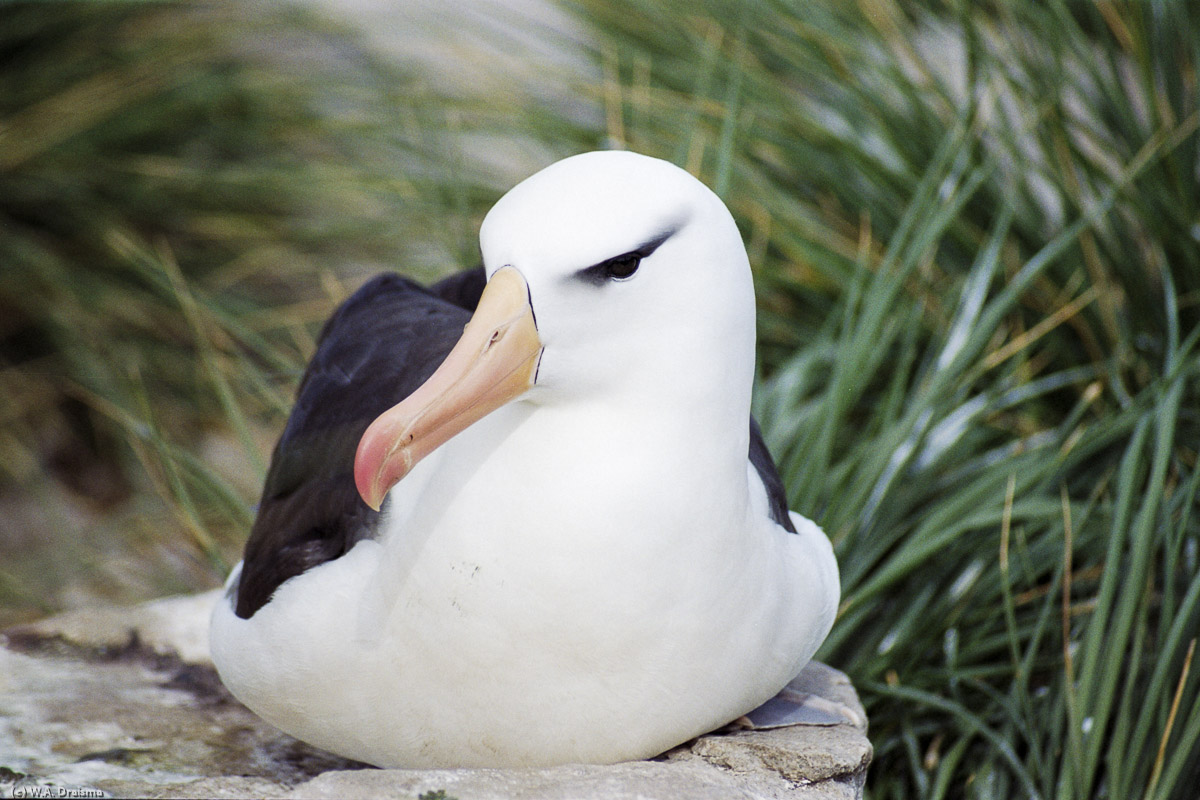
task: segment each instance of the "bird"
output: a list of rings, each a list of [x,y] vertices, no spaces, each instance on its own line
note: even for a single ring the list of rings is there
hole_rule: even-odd
[[[482,265],[426,287],[392,272],[379,275],[348,298],[326,323],[273,456],[246,548],[211,616],[210,647],[221,680],[237,699],[281,731],[333,753],[383,768],[540,767],[572,763],[602,764],[649,758],[743,716],[775,697],[806,665],[831,629],[839,601],[838,567],[830,541],[815,523],[788,509],[785,488],[750,409],[756,344],[755,295],[746,249],[730,210],[702,181],[670,162],[626,150],[581,153],[553,163],[516,184],[487,212],[479,231]]]

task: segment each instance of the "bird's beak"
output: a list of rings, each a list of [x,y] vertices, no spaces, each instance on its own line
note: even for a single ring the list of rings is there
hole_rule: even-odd
[[[482,417],[526,392],[533,384],[542,349],[524,277],[515,269],[507,266],[494,273],[485,288],[475,311],[459,340],[439,368],[407,398],[375,419],[361,438],[355,458],[354,472],[357,489],[367,505],[378,511],[387,492],[425,456]]]

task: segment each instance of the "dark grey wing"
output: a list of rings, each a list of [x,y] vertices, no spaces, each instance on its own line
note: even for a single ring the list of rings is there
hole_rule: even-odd
[[[353,478],[353,464],[358,442],[368,425],[380,414],[409,395],[429,377],[451,351],[471,313],[460,301],[477,299],[482,268],[453,276],[430,291],[398,275],[386,274],[374,278],[343,303],[324,326],[315,353],[302,378],[293,409],[272,457],[258,513],[246,546],[236,605],[237,616],[248,618],[269,601],[277,587],[290,578],[344,554],[359,540],[372,537],[380,516],[360,499]]]
[[[484,268],[480,266],[453,274],[429,287],[429,291],[447,301],[472,312],[477,308],[480,297],[487,282],[487,276]]]
[[[770,515],[774,521],[792,533],[797,533],[788,513],[788,504],[784,485],[764,440],[759,426],[752,414],[749,421],[750,431],[749,458],[756,470],[766,490]]]

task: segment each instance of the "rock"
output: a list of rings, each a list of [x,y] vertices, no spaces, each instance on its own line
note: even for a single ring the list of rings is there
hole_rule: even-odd
[[[42,786],[58,797],[60,788],[78,790],[75,796],[153,797],[376,798],[487,800],[491,798],[612,798],[797,798],[803,800],[860,799],[871,752],[863,723],[718,732],[690,741],[653,760],[604,766],[570,765],[545,769],[378,770],[322,752],[273,729],[234,700],[219,682],[207,654],[207,617],[220,591],[200,595],[162,600],[130,608],[82,609],[5,631],[0,649],[0,797],[19,787]],[[844,674],[815,662],[790,687],[839,703],[866,720],[853,688]]]
[[[107,648],[127,648],[132,636],[141,645],[160,655],[173,655],[187,663],[211,665],[208,643],[209,615],[222,590],[216,589],[205,593],[165,598],[130,607],[86,607],[66,612],[41,621],[15,627],[6,632],[8,637],[46,640],[59,639],[82,651],[103,651]]]
[[[537,769],[409,770],[372,770],[326,773],[297,788],[289,797],[317,800],[365,800],[438,796],[439,790],[447,797],[475,800],[579,800],[583,798],[603,798],[607,800],[644,800],[648,798],[687,798],[691,800],[733,800],[737,798],[767,798],[806,797],[793,791],[790,785],[778,778],[748,780],[746,776],[713,768],[699,759],[682,763],[660,762],[631,762],[608,766],[576,765]]]

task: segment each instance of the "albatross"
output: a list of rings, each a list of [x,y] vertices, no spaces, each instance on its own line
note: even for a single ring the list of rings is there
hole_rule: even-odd
[[[343,756],[385,767],[514,767],[645,759],[728,723],[769,701],[806,665],[831,628],[840,595],[837,566],[829,541],[814,523],[788,510],[782,483],[750,410],[755,351],[755,305],[750,266],[738,229],[719,197],[681,167],[629,151],[584,153],[555,163],[511,188],[488,213],[479,232],[483,266],[426,288],[392,273],[375,278],[348,299],[326,324],[273,457],[243,560],[232,572],[211,620],[211,654],[226,687],[261,718],[299,739]]]

